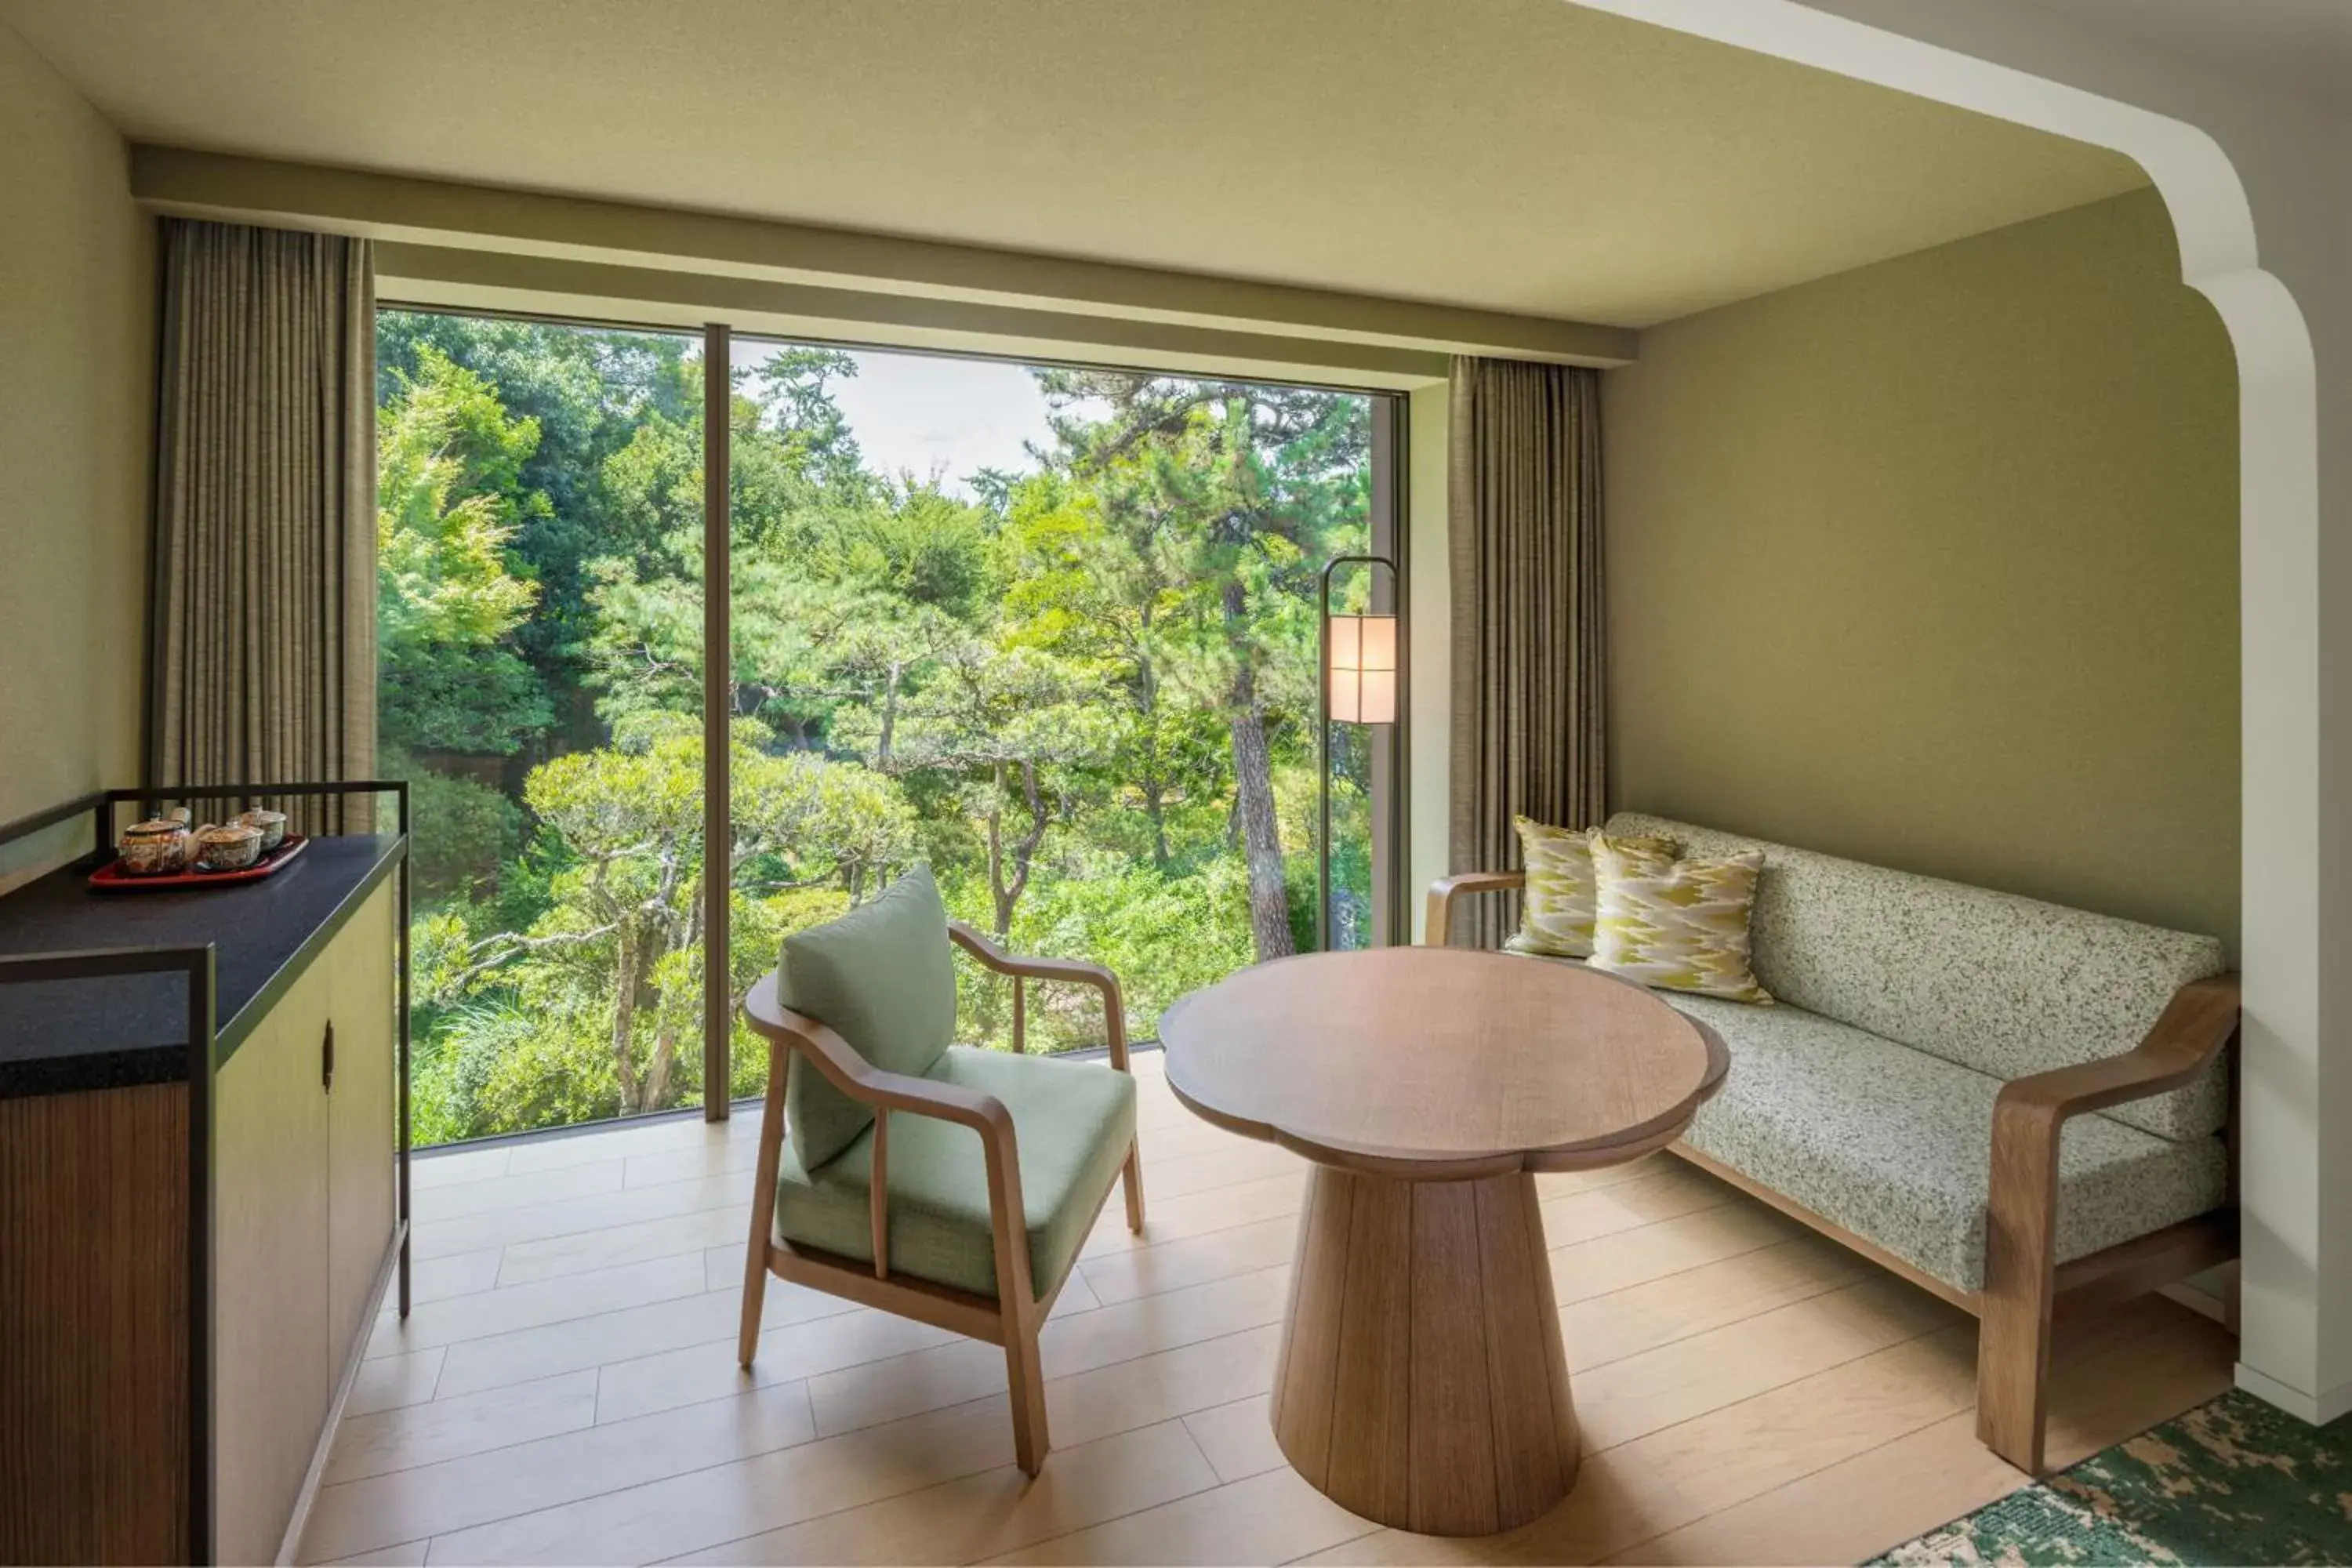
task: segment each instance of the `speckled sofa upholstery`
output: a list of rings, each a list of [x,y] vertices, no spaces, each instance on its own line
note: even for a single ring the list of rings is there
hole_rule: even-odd
[[[2014,1464],[2039,1470],[2051,1317],[2056,1300],[2112,1300],[2235,1256],[2227,1127],[2237,991],[2221,942],[1647,816],[1619,812],[1607,831],[1672,838],[1687,857],[1760,850],[1766,858],[1751,923],[1754,974],[1777,1000],[1763,1006],[1660,991],[1661,999],[1718,1032],[1731,1052],[1732,1070],[1675,1149],[1980,1315],[1979,1435]],[[1446,941],[1453,899],[1518,887],[1517,873],[1467,872],[1432,889],[1429,941]]]
[[[1761,849],[1767,857],[1751,924],[1754,972],[1778,1002],[1768,1008],[1663,992],[1660,998],[1717,1029],[1733,1052],[1734,1070],[1686,1133],[1689,1147],[1965,1292],[1983,1286],[1990,1132],[1995,1100],[2006,1080],[2120,1054],[2139,1044],[2179,987],[2227,967],[2220,942],[1636,814],[1618,813],[1609,831],[1668,837],[1697,857]],[[2226,1052],[2190,1087],[2069,1121],[2061,1142],[2057,1261],[2067,1262],[2220,1207],[2228,1197]]]

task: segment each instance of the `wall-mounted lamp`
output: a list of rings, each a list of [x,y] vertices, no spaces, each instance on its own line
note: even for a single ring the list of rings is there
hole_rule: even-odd
[[[1370,725],[1396,723],[1404,650],[1402,620],[1394,612],[1335,616],[1330,612],[1332,576],[1340,567],[1356,564],[1387,569],[1393,592],[1402,588],[1395,562],[1380,555],[1335,556],[1322,571],[1318,600],[1318,628],[1320,640],[1318,722],[1318,949],[1328,952],[1331,947],[1330,832],[1330,725],[1335,722]]]

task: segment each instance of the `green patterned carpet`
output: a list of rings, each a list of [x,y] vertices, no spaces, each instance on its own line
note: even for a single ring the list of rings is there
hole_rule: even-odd
[[[2232,1392],[1875,1559],[1870,1568],[1937,1564],[2352,1564],[2352,1417],[2315,1429],[2244,1394]]]

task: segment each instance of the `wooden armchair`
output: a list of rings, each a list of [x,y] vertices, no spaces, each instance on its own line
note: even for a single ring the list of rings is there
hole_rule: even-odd
[[[1011,957],[969,926],[950,921],[947,935],[987,969],[1014,980],[1016,1044],[1024,1037],[1027,980],[1080,984],[1101,992],[1107,1020],[1108,1067],[950,1047],[922,1077],[879,1068],[826,1024],[782,1006],[775,972],[755,984],[744,1004],[749,1023],[770,1045],[739,1348],[741,1364],[751,1366],[757,1352],[767,1274],[1003,1347],[1019,1466],[1034,1477],[1050,1448],[1037,1334],[1117,1179],[1123,1184],[1129,1227],[1140,1234],[1145,1213],[1119,981],[1108,968],[1088,963]],[[806,1172],[786,1147],[786,1094],[793,1072],[813,1073],[873,1112],[872,1125],[843,1152]]]

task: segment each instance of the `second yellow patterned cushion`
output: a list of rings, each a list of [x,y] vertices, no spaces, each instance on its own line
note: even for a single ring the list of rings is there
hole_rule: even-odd
[[[1513,818],[1519,837],[1527,879],[1523,897],[1521,931],[1505,943],[1511,951],[1551,956],[1585,958],[1594,952],[1595,873],[1590,844],[1598,836],[1596,831],[1565,829],[1540,824],[1522,815]],[[1672,840],[1655,837],[1622,837],[1612,841],[1623,855],[1660,868],[1672,863],[1676,847]]]
[[[1751,972],[1750,915],[1763,860],[1761,851],[1661,864],[1644,854],[1627,852],[1619,842],[1595,833],[1590,846],[1597,880],[1594,948],[1590,965],[1647,985],[1759,1004],[1773,1001]]]

